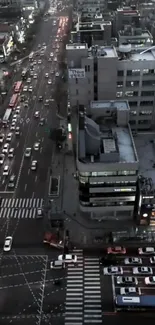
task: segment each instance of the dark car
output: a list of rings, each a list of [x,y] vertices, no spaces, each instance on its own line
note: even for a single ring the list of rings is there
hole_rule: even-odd
[[[38,100],[41,101],[43,101],[43,96],[39,96]]]
[[[104,265],[105,266],[114,266],[119,264],[119,262],[116,258],[116,256],[110,254],[108,255],[103,256],[100,260],[100,263]]]
[[[40,118],[40,120],[39,125],[42,126],[45,124],[45,118]]]

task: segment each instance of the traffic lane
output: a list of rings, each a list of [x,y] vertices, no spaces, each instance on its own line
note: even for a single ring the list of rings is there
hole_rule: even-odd
[[[113,297],[113,288],[111,278],[112,277],[107,277],[102,275],[104,274],[101,274],[101,286],[102,308],[103,312],[114,312],[115,309]]]
[[[42,153],[43,154],[38,157],[33,155],[33,159],[38,161],[38,166],[36,171],[31,171],[29,167],[29,169],[26,174],[26,167],[25,170],[25,175],[22,181],[26,184],[25,188],[21,187],[21,190],[24,196],[27,197],[31,196],[34,197],[44,197],[45,193],[47,177],[48,173],[48,169],[50,165],[53,150],[53,146],[52,145],[51,140],[48,139],[47,142],[51,141],[49,146],[47,143],[47,147],[43,149]]]

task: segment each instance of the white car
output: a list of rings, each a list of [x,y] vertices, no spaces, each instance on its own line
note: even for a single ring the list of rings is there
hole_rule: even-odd
[[[45,73],[45,78],[48,78],[49,77],[49,73]]]
[[[14,148],[10,148],[8,154],[8,158],[13,158],[14,156]]]
[[[9,188],[14,188],[15,186],[16,176],[15,175],[11,175],[9,180],[8,187]]]
[[[31,170],[35,171],[37,168],[37,161],[35,160],[33,160],[31,164]]]
[[[5,144],[4,145],[2,151],[3,154],[8,154],[9,146],[9,144],[7,143]]]
[[[38,142],[37,141],[34,145],[34,150],[37,151],[38,151],[40,147],[40,143]]]
[[[55,56],[54,61],[55,62],[57,62],[57,58]]]
[[[26,148],[25,153],[25,157],[30,157],[31,155],[32,149],[30,148]]]
[[[9,174],[9,166],[7,165],[6,164],[3,170],[3,176],[8,176]]]
[[[31,83],[31,78],[28,78],[27,81],[27,83]]]
[[[11,236],[7,236],[5,239],[3,250],[6,252],[10,251],[11,250],[12,242],[13,238]]]
[[[63,261],[65,263],[76,263],[77,261],[77,256],[73,254],[66,254],[62,255],[59,255],[58,258],[59,261]]]
[[[0,154],[0,165],[3,165],[5,159],[5,155],[4,154]]]
[[[34,91],[33,90],[33,87],[31,85],[28,90],[30,92]]]
[[[129,294],[133,295],[137,295],[135,294],[141,295],[141,289],[137,287],[123,287],[121,288],[120,289],[120,295],[131,295]]]
[[[34,115],[35,118],[38,118],[39,116],[39,111],[36,111]]]
[[[146,247],[142,248],[138,248],[138,253],[141,255],[154,255],[155,253],[155,248],[153,247]]]
[[[50,54],[50,57],[53,57],[54,55],[54,53],[52,51]]]
[[[59,77],[59,72],[56,72],[55,76],[58,77]]]
[[[155,256],[154,256],[150,258],[150,262],[151,264],[155,264]]]
[[[20,113],[20,109],[16,109],[15,112],[16,115],[19,115]]]
[[[141,266],[143,267],[134,267],[133,270],[133,274],[136,274],[139,275],[137,274],[142,275],[149,274],[153,274],[153,271],[151,267]]]
[[[124,263],[126,265],[134,264],[138,265],[142,264],[142,259],[137,257],[127,257],[129,258],[125,258]]]
[[[128,276],[118,276],[116,281],[118,285],[122,284],[125,285],[137,285],[138,283],[138,281],[136,277]]]
[[[11,126],[10,127],[11,132],[12,131],[15,130],[16,126],[16,122],[12,122]]]
[[[119,267],[115,266],[117,267],[114,266],[110,266],[112,267],[104,267],[103,270],[103,274],[106,275],[110,275],[117,274],[115,275],[119,274],[123,274],[123,268],[118,266]]]
[[[33,77],[35,79],[37,79],[37,74],[34,74]]]
[[[42,60],[38,60],[38,64],[42,64]]]
[[[4,134],[0,134],[0,143],[2,144],[4,140],[5,135]]]
[[[146,277],[145,280],[145,284],[147,285],[154,286],[155,284],[155,276],[150,276],[152,277]]]
[[[49,86],[51,83],[52,85],[52,80],[50,78],[48,81]]]
[[[7,136],[6,140],[7,142],[11,142],[13,134],[11,133],[10,132]]]
[[[24,86],[23,89],[24,92],[27,92],[28,90],[28,86]]]
[[[20,135],[20,127],[16,127],[15,131],[15,135],[18,136]]]

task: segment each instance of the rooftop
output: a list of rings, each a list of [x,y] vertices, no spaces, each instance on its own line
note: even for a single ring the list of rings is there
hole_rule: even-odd
[[[119,36],[123,36],[128,37],[128,36],[133,37],[139,37],[148,38],[152,37],[151,33],[147,30],[143,30],[140,28],[132,28],[130,25],[129,28],[128,28],[124,30],[120,30],[118,33]]]
[[[96,56],[101,57],[99,56],[106,58],[112,58],[117,57],[117,53],[115,47],[111,46],[100,46],[96,45],[89,48],[88,56]]]
[[[118,8],[117,11],[119,13],[121,13],[125,15],[139,15],[139,11],[135,9],[133,9],[130,7],[124,7],[122,8]]]
[[[126,101],[102,101],[98,102],[91,102],[88,116],[85,111],[79,113],[79,143],[78,147],[79,161],[87,163],[85,162],[112,163],[134,163],[138,161],[128,121],[129,107]],[[123,112],[122,119],[120,114],[118,117],[118,110],[122,115],[121,110]]]
[[[155,133],[149,133],[151,134],[143,133],[139,133],[134,139],[135,144],[137,152],[139,159],[139,174],[144,177],[149,178],[151,178],[153,183],[153,187],[155,188]]]
[[[104,30],[104,26],[107,25],[111,25],[111,22],[110,21],[106,21],[104,22],[93,22],[81,23],[81,22],[76,24],[75,28],[78,32],[79,29],[80,31],[85,30],[91,30],[89,31],[98,30]]]
[[[73,43],[75,44],[67,44],[66,46],[66,50],[70,50],[83,49],[87,49],[88,48],[87,44],[83,44],[79,43],[80,44],[76,43]]]

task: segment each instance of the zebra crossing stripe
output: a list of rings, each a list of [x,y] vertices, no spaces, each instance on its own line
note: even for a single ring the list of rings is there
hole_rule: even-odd
[[[32,199],[26,198],[19,198],[15,199],[2,199],[1,205],[0,208],[0,218],[7,219],[35,219],[35,218],[37,214],[37,209],[42,207],[43,201],[43,199],[37,198]]]
[[[0,207],[3,208],[36,208],[41,207],[43,203],[43,199],[37,198],[24,198],[10,199],[4,198],[6,199],[2,199],[1,205]]]

